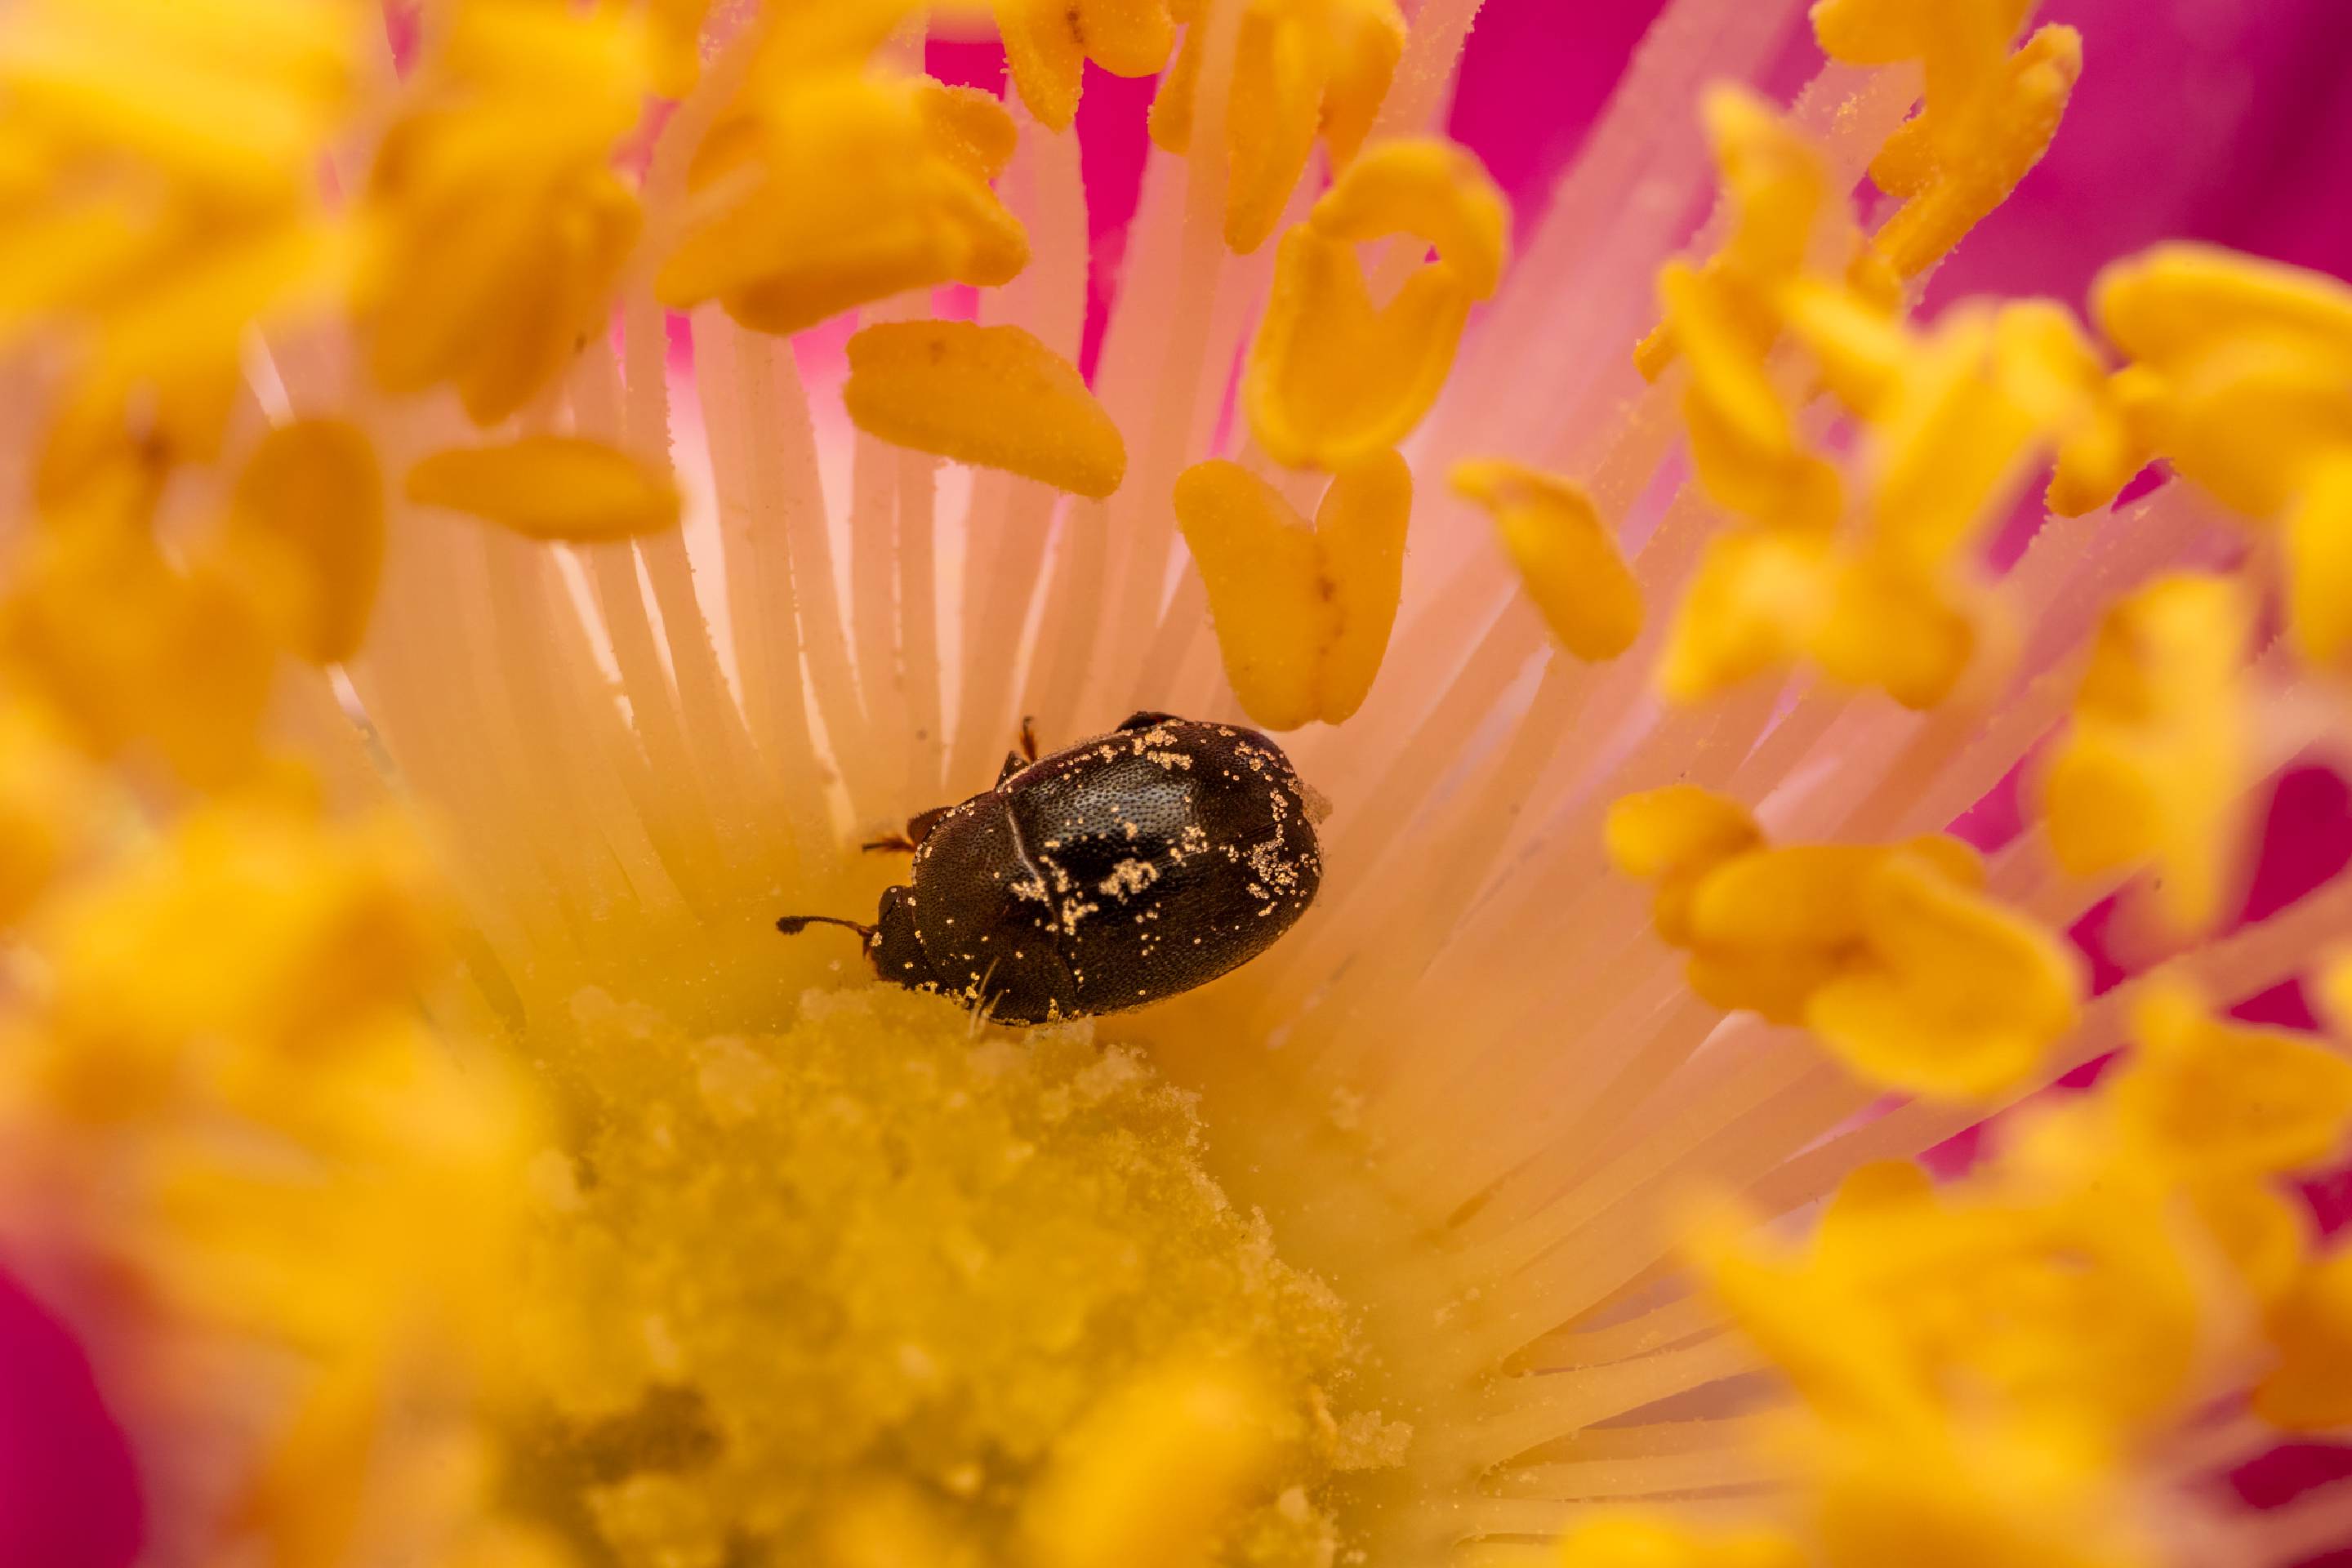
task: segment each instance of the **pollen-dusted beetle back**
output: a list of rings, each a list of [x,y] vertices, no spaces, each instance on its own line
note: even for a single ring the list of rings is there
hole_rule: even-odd
[[[1275,742],[1247,729],[1139,711],[1112,732],[1034,761],[1010,755],[995,787],[952,807],[921,814],[908,827],[914,852],[911,883],[885,889],[873,927],[856,926],[879,977],[903,985],[955,996],[1006,1022],[1030,1023],[1120,1011],[1176,994],[1225,973],[1269,947],[1313,901],[1322,873],[1307,791]],[[777,923],[789,933],[824,917],[787,917]]]

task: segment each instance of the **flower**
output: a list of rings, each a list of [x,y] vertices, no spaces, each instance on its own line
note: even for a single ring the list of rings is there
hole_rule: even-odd
[[[1765,22],[1682,8],[1540,214],[1435,123],[1469,5],[1287,0],[972,8],[1007,45],[1004,98],[917,72],[918,15],[900,0],[776,0],[763,7],[453,0],[393,59],[364,8],[275,0],[27,2],[0,19],[0,330],[14,358],[0,603],[0,1243],[77,1331],[135,1449],[153,1559],[298,1563],[1113,1565],[2145,1563],[2282,1560],[2342,1523],[2331,1496],[2254,1520],[2201,1482],[2277,1437],[2351,1422],[2352,1288],[2287,1184],[2341,1156],[2352,1105],[2341,1036],[2231,1022],[2219,1005],[2306,974],[2340,1030],[2346,883],[2234,928],[2252,804],[2289,760],[2340,755],[2352,289],[2207,246],[2116,257],[2086,301],[1922,299],[1927,281],[2058,137],[2097,43],[2011,0],[1822,0],[1811,86],[1786,105],[1748,88]],[[780,939],[779,913],[860,912],[905,869],[856,846],[982,786],[1019,729],[1083,738],[1141,707],[1267,727],[1331,801],[1317,908],[1233,976],[1145,1011],[1024,1031],[872,980],[821,931]],[[1087,65],[1160,82],[1113,306],[1092,321]],[[2099,994],[2064,931],[2112,897],[2139,973]],[[2013,775],[2029,826],[1975,847],[1948,830]],[[1976,1166],[1936,1182],[1916,1157],[1997,1114]],[[2021,503],[2033,538],[2012,568],[1998,546]],[[2087,1093],[2047,1087],[2126,1049]]]

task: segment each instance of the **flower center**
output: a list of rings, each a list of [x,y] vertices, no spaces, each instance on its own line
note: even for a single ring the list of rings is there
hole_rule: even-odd
[[[1130,1494],[1151,1533],[1192,1531],[1192,1561],[1273,1565],[1327,1563],[1349,1530],[1333,1510],[1347,1477],[1398,1465],[1411,1431],[1374,1408],[1357,1313],[1319,1279],[1277,1256],[1266,1217],[1235,1205],[1208,1171],[1198,1105],[1130,1047],[1097,1046],[1089,1025],[976,1039],[969,1016],[939,1000],[877,988],[811,995],[783,1033],[695,1037],[656,1010],[583,990],[571,1005],[577,1132],[533,1173],[542,1200],[525,1291],[519,1487],[599,1562],[637,1563],[1030,1561],[1049,1535],[1055,1562],[1116,1561],[1139,1518],[1094,1517]],[[1187,1474],[1193,1450],[1214,1447],[1220,1474]]]

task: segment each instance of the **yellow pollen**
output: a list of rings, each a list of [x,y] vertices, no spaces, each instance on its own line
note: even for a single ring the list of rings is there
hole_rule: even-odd
[[[994,0],[993,11],[1015,87],[1030,112],[1050,132],[1068,130],[1079,101],[1083,65],[1089,60],[1114,75],[1131,78],[1154,75],[1165,66],[1175,43],[1175,21],[1167,0]]]
[[[357,427],[334,420],[302,420],[274,429],[258,443],[241,471],[218,548],[233,572],[245,579],[256,602],[273,606],[282,625],[281,640],[300,657],[320,666],[341,662],[358,652],[380,577],[384,542],[383,481],[371,447]]]
[[[886,441],[973,464],[1003,468],[1079,495],[1099,499],[1114,494],[1126,476],[1127,454],[1119,431],[1073,365],[1022,327],[942,321],[877,323],[862,329],[848,343],[850,376],[844,389],[844,404],[858,427]]]
[[[1411,471],[1394,452],[1382,452],[1339,472],[1327,486],[1311,529],[1278,491],[1237,464],[1217,458],[1195,465],[1179,476],[1172,497],[1178,521],[1206,588],[1227,678],[1245,712],[1265,728],[1290,731],[1315,720],[1339,724],[1360,707],[1381,666],[1399,603],[1412,491]]]

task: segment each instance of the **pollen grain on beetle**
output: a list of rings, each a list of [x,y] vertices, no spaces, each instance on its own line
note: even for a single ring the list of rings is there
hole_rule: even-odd
[[[1519,198],[1441,127],[1475,0],[22,0],[0,12],[0,1260],[78,1335],[135,1468],[17,1488],[37,1413],[0,1410],[0,1479],[57,1542],[143,1518],[142,1562],[518,1568],[2280,1568],[2352,1534],[2342,1488],[2257,1513],[2212,1478],[2296,1435],[2352,1427],[2352,1249],[2322,1237],[2297,1183],[2340,1164],[2352,1116],[2352,879],[2245,918],[2273,784],[2352,742],[2352,288],[2323,275],[2185,241],[2110,259],[2083,302],[1966,298],[1923,309],[1928,277],[2042,161],[2101,44],[2012,0],[1673,0],[1556,187]],[[1117,244],[1090,236],[1097,88],[1156,76],[1138,206]],[[1003,81],[933,80],[921,45],[993,24]],[[2252,1023],[2238,1003],[2307,979],[2315,1026]],[[1811,78],[1783,102],[1748,83],[1802,54]]]

